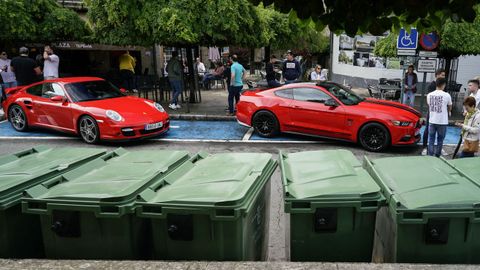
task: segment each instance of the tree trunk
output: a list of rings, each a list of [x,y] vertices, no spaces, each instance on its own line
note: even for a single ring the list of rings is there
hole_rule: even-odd
[[[254,48],[250,48],[250,73],[251,75],[255,74],[255,62],[254,64],[255,58],[255,50]]]

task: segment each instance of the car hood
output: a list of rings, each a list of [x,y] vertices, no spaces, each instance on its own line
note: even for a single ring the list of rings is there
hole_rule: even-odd
[[[421,117],[421,113],[413,108],[396,102],[381,100],[368,98],[361,102],[357,105],[360,109],[364,110],[368,110],[377,111],[384,113],[389,113],[389,114],[405,116],[409,118],[416,117]]]
[[[159,120],[159,118],[166,117],[168,116],[166,112],[162,112],[158,111],[155,107],[151,105],[151,101],[142,98],[127,96],[123,97],[100,100],[80,102],[76,104],[88,109],[90,111],[94,111],[104,116],[104,112],[107,110],[113,110],[117,112],[124,118],[126,122],[130,122],[134,123],[139,122],[144,122],[150,120]]]

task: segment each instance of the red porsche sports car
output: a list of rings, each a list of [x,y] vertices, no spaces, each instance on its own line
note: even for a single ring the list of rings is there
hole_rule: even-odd
[[[394,102],[360,97],[344,86],[331,82],[321,82],[317,84],[309,83],[291,84],[263,91],[259,90],[247,91],[243,93],[237,106],[237,119],[239,123],[253,128],[260,136],[267,137],[275,136],[280,132],[301,134],[332,138],[354,142],[358,142],[366,149],[370,151],[380,151],[391,145],[411,145],[417,143],[420,139],[420,133],[421,124],[419,120],[421,115],[418,111],[410,107]]]
[[[44,81],[25,86],[7,89],[5,90],[6,98],[2,104],[8,119],[16,131],[27,131],[29,127],[44,127],[78,135],[87,143],[95,143],[101,140],[129,140],[156,136],[169,131],[169,116],[161,105],[152,101],[136,97],[128,96],[110,83],[100,78],[92,77],[71,77]]]

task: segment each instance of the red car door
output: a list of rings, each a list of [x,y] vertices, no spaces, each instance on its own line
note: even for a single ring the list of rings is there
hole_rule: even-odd
[[[45,112],[44,112],[41,104],[42,96],[43,84],[40,83],[32,86],[26,89],[26,96],[22,97],[20,101],[26,110],[27,118],[29,119],[29,123],[34,125],[38,124],[42,124],[43,120],[45,117]]]
[[[294,100],[291,107],[291,117],[297,132],[305,133],[314,135],[338,138],[348,138],[350,133],[346,126],[345,111],[344,107],[336,101],[337,106],[329,106],[325,105],[326,101],[333,98],[331,96],[319,88],[302,87],[300,88],[294,88]]]
[[[65,93],[61,85],[54,83],[43,83],[42,97],[35,102],[40,106],[42,111],[44,112],[44,116],[41,120],[41,124],[52,127],[58,128],[63,130],[74,131],[74,127],[70,103],[69,103]],[[63,99],[57,100],[52,100],[53,97],[60,97]]]

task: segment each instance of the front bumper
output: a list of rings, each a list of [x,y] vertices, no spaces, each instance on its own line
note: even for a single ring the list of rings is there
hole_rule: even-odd
[[[412,145],[416,144],[420,141],[421,137],[420,130],[421,125],[417,125],[414,127],[395,127],[395,129],[392,133],[392,145],[395,146]]]
[[[125,141],[141,139],[152,138],[163,134],[167,132],[170,127],[170,123],[169,119],[162,121],[163,123],[162,127],[156,129],[148,130],[145,129],[145,124],[139,125],[114,125],[105,123],[99,124],[100,134],[100,140],[117,141]]]

